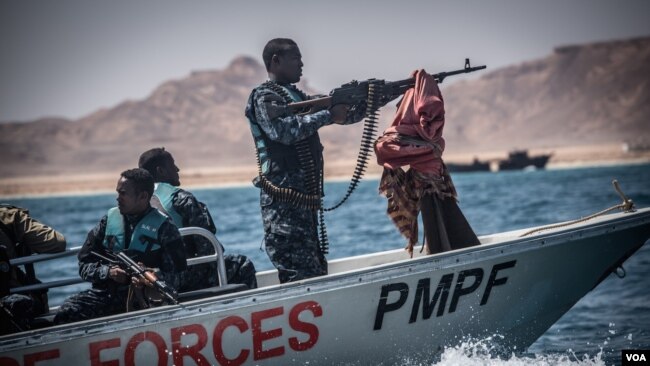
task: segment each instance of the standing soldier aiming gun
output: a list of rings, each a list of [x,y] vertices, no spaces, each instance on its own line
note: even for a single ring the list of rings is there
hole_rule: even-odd
[[[259,174],[254,180],[254,184],[261,189],[260,201],[265,234],[264,241],[267,253],[278,271],[281,283],[327,274],[327,265],[324,255],[327,249],[327,240],[323,219],[323,165],[322,150],[317,131],[321,127],[332,123],[343,124],[355,123],[367,116],[358,162],[346,196],[329,211],[341,205],[352,192],[363,174],[373,144],[377,109],[414,87],[416,79],[412,78],[395,82],[371,79],[363,82],[354,81],[332,91],[329,96],[317,98],[309,97],[292,85],[300,80],[303,64],[298,46],[291,39],[274,39],[268,42],[263,52],[263,58],[270,80],[252,90],[245,112],[254,138],[258,162]],[[432,75],[440,83],[448,76],[480,70],[486,66],[471,67],[467,59],[464,69]],[[316,231],[320,220],[320,239]]]
[[[319,128],[335,123],[343,125],[360,121],[364,115],[364,108],[352,108],[345,104],[338,104],[318,111],[297,115],[287,106],[291,103],[309,100],[308,96],[293,85],[301,79],[303,63],[299,48],[293,40],[278,38],[268,42],[263,51],[263,59],[270,79],[254,89],[249,98],[245,112],[254,139],[259,167],[259,175],[253,180],[256,187],[261,188],[260,201],[264,232],[264,242],[266,251],[278,272],[281,283],[327,274],[327,264],[324,254],[325,248],[321,248],[317,232],[318,212],[322,208],[321,201],[323,193],[323,155],[318,133]]]

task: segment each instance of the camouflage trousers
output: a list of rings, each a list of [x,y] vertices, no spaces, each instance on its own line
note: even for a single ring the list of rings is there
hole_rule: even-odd
[[[128,287],[116,291],[112,291],[105,289],[98,289],[94,288],[87,290],[81,292],[68,298],[60,307],[54,318],[54,324],[61,324],[85,320],[122,313],[126,312],[126,307]]]
[[[261,211],[264,228],[264,243],[267,254],[279,273],[279,279],[281,283],[290,282],[327,274],[327,262],[319,247],[317,228],[317,215],[315,211],[298,208],[289,203],[278,202],[261,190]]]
[[[179,292],[184,292],[219,286],[217,263],[205,263],[187,267],[189,268],[181,274],[182,279]],[[228,254],[224,256],[227,282],[230,284],[244,284],[252,289],[257,287],[256,274],[256,270],[252,262],[246,256],[241,255]]]

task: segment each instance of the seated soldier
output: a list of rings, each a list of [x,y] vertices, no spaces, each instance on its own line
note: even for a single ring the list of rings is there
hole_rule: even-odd
[[[66,246],[66,239],[62,234],[31,217],[28,210],[7,204],[0,204],[0,261],[7,261],[19,257],[29,256],[33,253],[55,253],[64,251]],[[0,309],[0,334],[5,334],[21,330],[29,329],[32,318],[49,312],[47,290],[34,291],[24,294],[9,294],[10,289],[41,282],[35,277],[32,263],[26,266],[27,274],[17,267],[8,267],[6,271],[0,269],[0,306],[4,309]]]
[[[205,204],[197,200],[193,194],[180,188],[179,170],[171,154],[163,148],[154,148],[143,153],[139,159],[139,167],[145,169],[150,172],[156,182],[152,205],[170,217],[179,228],[188,227],[200,227],[208,230],[214,234],[216,230],[213,220]],[[217,262],[189,266],[183,277],[179,292],[183,292],[218,286]],[[224,256],[228,284],[237,283],[244,284],[251,288],[256,288],[257,284],[255,275],[256,271],[252,262],[246,256],[229,254]],[[184,240],[187,258],[209,255],[214,253],[214,249],[211,243],[204,238],[193,236],[186,236]]]
[[[178,288],[182,271],[186,269],[187,265],[182,240],[178,229],[171,220],[149,205],[154,188],[153,177],[144,169],[131,169],[122,173],[116,187],[118,207],[112,208],[89,233],[78,256],[80,277],[92,283],[92,288],[69,298],[62,304],[54,319],[56,324],[83,320],[125,312],[128,306],[127,301],[137,290],[150,285],[134,277],[130,279],[125,270],[99,257],[96,253],[105,256],[123,251],[132,259],[145,267],[158,269],[155,273],[158,279],[174,289]],[[135,306],[142,308],[156,304],[141,302]]]

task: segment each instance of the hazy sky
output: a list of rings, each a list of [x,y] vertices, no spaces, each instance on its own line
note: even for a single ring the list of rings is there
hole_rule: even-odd
[[[59,0],[55,1],[3,0],[0,4],[0,121],[27,120],[48,116],[78,118],[103,107],[111,107],[127,99],[143,99],[162,82],[187,76],[192,70],[223,69],[237,55],[251,55],[261,60],[261,51],[267,40],[277,37],[290,37],[297,41],[303,53],[304,75],[313,87],[326,91],[352,79],[383,78],[391,80],[405,78],[414,68],[424,68],[431,72],[461,68],[465,57],[470,57],[473,64],[487,64],[490,70],[549,55],[555,46],[650,35],[650,0],[562,0],[356,1],[352,0],[306,1],[259,1]]]

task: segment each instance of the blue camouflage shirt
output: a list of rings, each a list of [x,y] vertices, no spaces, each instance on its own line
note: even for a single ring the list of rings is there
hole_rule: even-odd
[[[308,114],[302,115],[293,114],[286,108],[287,104],[282,96],[266,85],[263,84],[253,90],[248,100],[245,113],[249,120],[258,125],[267,137],[272,140],[287,145],[293,144],[318,133],[318,129],[333,123],[331,114],[329,110],[323,110]],[[299,170],[295,173],[272,171],[267,175],[268,179],[280,186],[297,188],[301,191],[304,186],[304,172]],[[295,101],[307,100],[311,98],[292,85],[282,85]],[[365,108],[352,108],[346,119],[346,124],[358,122],[364,117]]]

